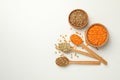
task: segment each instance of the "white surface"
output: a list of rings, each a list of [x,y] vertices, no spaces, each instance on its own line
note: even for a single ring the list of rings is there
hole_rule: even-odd
[[[120,42],[120,34],[119,36],[120,28],[120,0],[0,0],[0,80],[55,80],[119,80],[120,78],[119,73],[120,75],[120,48],[119,50]],[[110,38],[108,44],[103,48],[102,48],[98,51],[97,52],[108,61],[108,66],[103,65],[97,66],[71,65],[65,68],[62,68],[55,65],[54,61],[57,56],[54,52],[55,51],[54,44],[57,40],[60,34],[64,34],[71,33],[70,30],[70,26],[68,23],[68,16],[71,11],[76,8],[80,8],[84,10],[88,13],[89,17],[89,25],[96,22],[99,22],[105,25],[109,31],[110,35]],[[83,32],[86,28],[82,30],[80,31]],[[75,31],[77,30],[73,30],[73,32]]]

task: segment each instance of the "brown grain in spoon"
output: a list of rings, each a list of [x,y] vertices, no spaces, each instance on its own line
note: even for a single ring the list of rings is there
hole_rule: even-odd
[[[58,57],[55,62],[56,62],[57,65],[63,67],[64,67],[70,64],[76,64],[89,65],[99,65],[100,63],[100,61],[71,61],[66,57]]]

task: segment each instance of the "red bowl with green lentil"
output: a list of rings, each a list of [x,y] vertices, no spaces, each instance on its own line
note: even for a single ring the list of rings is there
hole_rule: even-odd
[[[87,30],[85,34],[86,38],[86,41],[88,45],[95,47],[101,47],[107,43],[109,36],[107,28],[103,25],[99,23],[94,23],[96,24],[91,25]]]
[[[84,10],[80,9],[76,9],[72,11],[69,15],[69,22],[71,26],[77,29],[81,29],[85,27],[87,25],[88,21],[88,16],[86,12]]]

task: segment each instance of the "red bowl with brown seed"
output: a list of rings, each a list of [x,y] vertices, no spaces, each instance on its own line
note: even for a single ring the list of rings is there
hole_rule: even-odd
[[[69,22],[71,26],[77,29],[81,29],[85,27],[87,25],[88,21],[88,16],[86,12],[84,10],[80,9],[76,9],[72,11],[69,15]]]

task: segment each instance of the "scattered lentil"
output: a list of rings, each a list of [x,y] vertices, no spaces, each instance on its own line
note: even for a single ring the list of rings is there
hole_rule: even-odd
[[[69,29],[72,30],[72,27]]]
[[[74,56],[78,56],[77,55],[76,51]]]
[[[78,54],[77,57],[78,58],[79,58]]]
[[[57,54],[57,51],[55,51],[55,54]]]
[[[73,55],[71,53],[71,58],[73,58]]]
[[[98,47],[94,47],[98,50],[99,50]]]
[[[67,37],[67,35],[64,36]]]
[[[76,34],[79,34],[79,32],[76,32]]]

